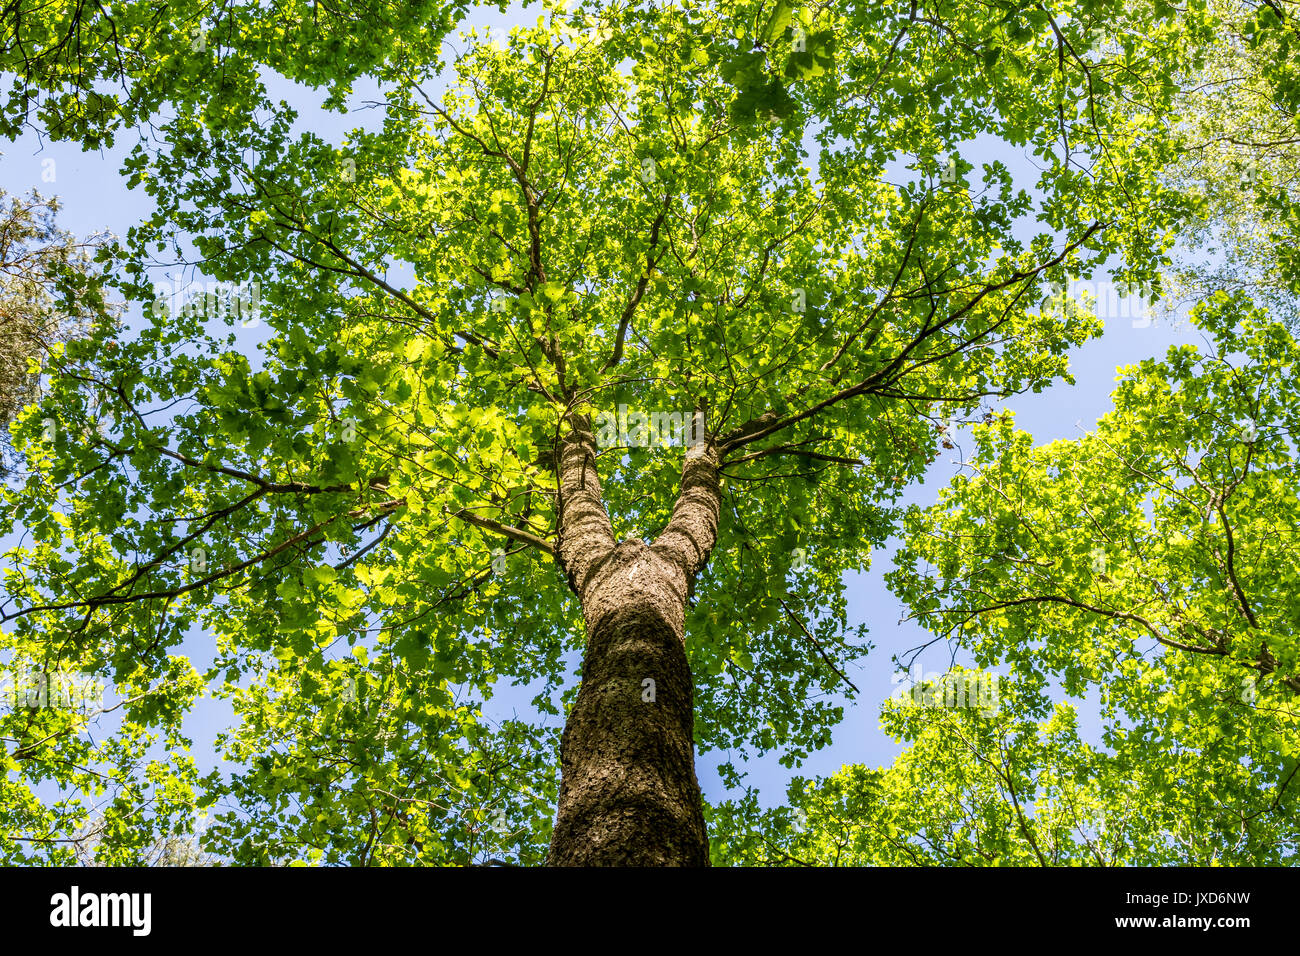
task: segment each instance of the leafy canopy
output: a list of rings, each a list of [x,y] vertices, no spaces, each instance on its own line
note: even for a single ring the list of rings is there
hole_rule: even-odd
[[[20,80],[6,113],[10,131],[33,116],[54,135],[97,145],[104,129],[139,137],[122,171],[157,207],[120,247],[119,289],[145,312],[130,332],[105,324],[62,354],[45,398],[14,429],[30,470],[6,495],[3,531],[25,535],[8,555],[5,651],[42,669],[82,669],[131,692],[108,742],[76,752],[84,722],[66,713],[16,712],[2,718],[19,793],[52,783],[70,798],[51,809],[37,799],[1,845],[12,858],[59,856],[53,837],[86,818],[78,791],[101,787],[92,765],[120,745],[141,761],[151,732],[170,750],[149,772],[165,794],[158,827],[175,828],[187,808],[214,809],[205,847],[236,861],[461,862],[498,854],[540,860],[554,798],[555,727],[548,721],[489,723],[482,711],[501,682],[527,684],[538,713],[558,717],[571,694],[582,620],[555,562],[554,441],[570,410],[702,413],[727,450],[724,524],[686,620],[700,751],[778,752],[789,766],[829,741],[845,664],[865,652],[862,629],[847,628],[843,582],[895,528],[894,498],[935,456],[935,422],[1065,375],[1065,352],[1099,330],[1093,318],[1048,294],[1050,285],[1123,255],[1133,278],[1151,278],[1190,204],[1151,175],[1175,149],[1165,129],[1129,106],[1168,104],[1171,67],[1193,57],[1206,25],[1197,8],[1082,3],[1022,10],[971,3],[791,8],[697,4],[558,10],[498,45],[471,40],[444,73],[439,43],[455,11],[354,5],[357,22],[329,13],[330,42],[305,42],[306,7],[230,9],[198,45],[170,49],[141,4],[83,21],[45,8],[32,44],[0,46]],[[681,445],[626,446],[622,437],[599,461],[617,536],[649,536],[666,521],[679,488]],[[340,108],[361,76],[380,88],[380,120],[331,143],[266,93],[264,70],[325,89],[324,105]],[[229,700],[237,721],[218,743],[235,768],[199,779],[179,724],[202,691]],[[222,286],[180,308],[154,293],[148,268],[164,253]],[[993,136],[1036,157],[1041,173],[1025,182],[996,160],[977,170],[960,153],[977,136]],[[125,92],[105,100],[85,85],[62,38],[93,27],[98,75],[123,81]],[[143,845],[132,822],[98,844],[128,860]],[[254,316],[266,339],[249,355],[226,327]],[[211,635],[213,659],[194,662],[179,646],[192,631]],[[1105,30],[1122,30],[1121,52],[1095,57]],[[113,29],[136,56],[113,57]],[[115,787],[139,773],[120,761]]]
[[[730,838],[714,848],[720,862],[971,865],[1280,865],[1295,859],[1297,788],[1297,646],[1300,512],[1295,489],[1299,346],[1285,326],[1241,296],[1221,293],[1195,310],[1194,321],[1214,337],[1209,348],[1182,347],[1123,370],[1111,411],[1083,438],[1037,446],[1007,415],[975,428],[978,447],[967,476],[957,477],[932,508],[911,510],[891,585],[929,630],[971,653],[981,668],[1006,670],[992,714],[945,703],[938,687],[885,704],[881,723],[907,750],[886,770],[851,766],[828,779],[791,784],[791,809],[763,812],[752,794],[718,808]],[[1085,743],[1073,705],[1051,700],[1062,691],[1078,700],[1090,693],[1099,705],[1101,740]]]

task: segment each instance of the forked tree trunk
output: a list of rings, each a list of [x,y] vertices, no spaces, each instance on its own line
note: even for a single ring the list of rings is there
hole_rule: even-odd
[[[631,540],[615,544],[595,468],[595,447],[589,419],[574,415],[560,450],[560,560],[583,609],[587,635],[581,687],[561,740],[562,784],[548,865],[708,865],[708,844],[693,756],[693,684],[684,648],[684,618],[690,586],[704,565],[716,539],[720,497],[716,449],[707,442],[687,451],[680,496],[669,524],[652,546]]]

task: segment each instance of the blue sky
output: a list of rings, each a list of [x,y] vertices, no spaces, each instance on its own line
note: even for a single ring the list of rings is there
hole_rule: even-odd
[[[848,674],[862,692],[857,702],[847,705],[845,718],[834,734],[834,743],[793,772],[778,765],[775,754],[748,764],[749,782],[762,787],[765,803],[779,803],[789,776],[831,773],[847,762],[888,763],[898,749],[878,728],[877,714],[881,702],[897,689],[890,657],[926,641],[930,636],[914,625],[899,621],[907,611],[884,586],[883,576],[891,567],[889,548],[874,555],[872,569],[847,581],[850,625],[867,622],[876,650]],[[1081,436],[1109,407],[1117,367],[1163,355],[1171,345],[1201,341],[1194,329],[1145,320],[1130,301],[1116,314],[1098,313],[1106,320],[1104,335],[1074,352],[1070,363],[1075,385],[1061,383],[1039,394],[1021,396],[1004,403],[1015,411],[1018,425],[1032,433],[1038,443]],[[0,187],[13,195],[34,188],[63,201],[59,225],[80,236],[105,230],[121,235],[152,210],[145,194],[128,190],[118,170],[129,140],[124,136],[116,151],[84,153],[66,144],[42,142],[32,133],[15,142],[0,144]],[[345,116],[314,110],[315,94],[282,83],[273,90],[301,109],[300,127],[336,141],[354,126],[374,126],[380,112],[367,109]],[[933,504],[940,488],[957,472],[959,451],[970,448],[969,435],[956,434],[958,448],[934,463],[925,481],[908,489],[904,503]],[[1008,166],[1019,182],[1029,183],[1037,176],[1023,154],[995,141],[982,141],[963,151],[963,158],[977,165],[997,159]],[[204,703],[187,725],[205,769],[204,751],[230,714],[225,704]],[[535,7],[530,13],[473,13],[462,27],[498,28],[536,21]],[[508,689],[488,707],[488,715],[525,714],[530,692]],[[716,754],[701,758],[698,769],[706,797],[717,800],[724,792],[714,769]],[[255,345],[268,336],[267,328],[239,330],[238,346],[256,360]],[[194,633],[185,647],[201,668],[211,643],[206,634]],[[920,659],[924,671],[946,670],[948,651],[938,645]],[[357,90],[354,103],[374,96],[373,91]]]

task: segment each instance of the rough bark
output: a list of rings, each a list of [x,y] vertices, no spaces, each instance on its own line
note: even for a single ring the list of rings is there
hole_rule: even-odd
[[[548,861],[549,865],[708,865],[708,847],[693,751],[693,684],[684,648],[684,621],[688,595],[715,542],[720,508],[717,449],[707,442],[689,449],[683,471],[682,489],[669,524],[652,546],[636,540],[615,543],[595,467],[595,444],[588,419],[574,415],[560,449],[560,528],[558,556],[583,609],[587,635],[581,687],[561,740],[562,779],[557,818]]]

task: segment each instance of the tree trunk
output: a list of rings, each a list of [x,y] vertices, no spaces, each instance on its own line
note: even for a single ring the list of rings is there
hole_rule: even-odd
[[[595,469],[595,446],[588,419],[574,415],[560,450],[560,561],[583,608],[587,639],[580,690],[564,731],[561,748],[562,784],[548,865],[708,865],[708,844],[693,757],[693,684],[684,647],[684,621],[688,594],[716,539],[720,498],[716,449],[708,442],[690,448],[683,470],[682,490],[668,526],[652,546],[633,539],[615,544]]]

